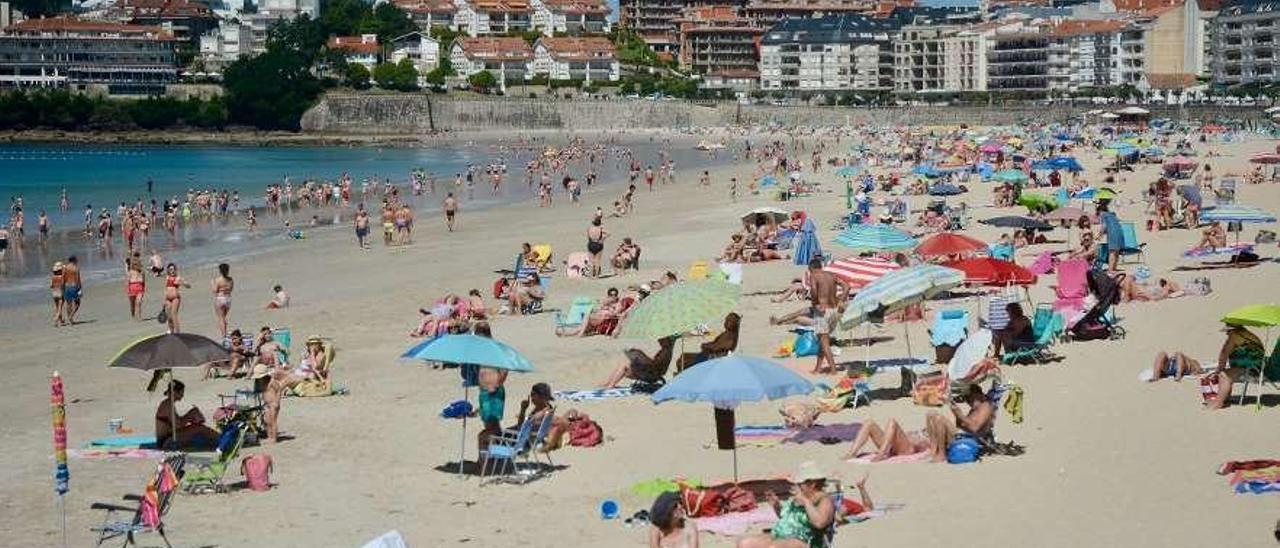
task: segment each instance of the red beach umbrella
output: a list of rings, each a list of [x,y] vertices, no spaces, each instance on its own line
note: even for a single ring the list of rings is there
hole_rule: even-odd
[[[977,252],[982,252],[988,249],[987,244],[974,238],[960,234],[944,232],[924,240],[914,251],[922,257],[933,257],[938,256],[961,255]]]
[[[823,269],[843,281],[853,289],[858,289],[878,279],[885,274],[894,270],[898,270],[902,267],[895,262],[873,257],[851,257],[835,261]]]
[[[1036,282],[1037,276],[1025,268],[1011,262],[985,257],[948,262],[942,265],[965,272],[965,283],[972,285],[991,285],[995,286],[1014,285],[1030,285]]]
[[[1259,153],[1251,156],[1248,160],[1252,163],[1259,164],[1280,164],[1280,153]],[[1276,148],[1280,149],[1280,145]]]

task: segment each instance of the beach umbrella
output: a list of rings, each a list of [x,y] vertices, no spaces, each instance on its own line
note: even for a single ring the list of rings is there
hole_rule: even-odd
[[[978,221],[984,224],[997,227],[1021,229],[1031,229],[1044,231],[1051,230],[1052,226],[1043,221],[1027,217],[1017,216],[1001,216]]]
[[[1230,325],[1254,327],[1271,327],[1280,326],[1280,306],[1273,304],[1255,304],[1244,306],[1231,311],[1222,318],[1223,322]]]
[[[925,300],[943,291],[959,286],[964,282],[965,274],[959,270],[931,264],[924,264],[904,268],[887,273],[861,289],[858,293],[847,305],[841,320],[842,326],[851,327],[866,321],[870,318],[882,315]]]
[[[992,332],[988,329],[983,328],[977,330],[958,345],[948,365],[947,369],[948,377],[952,380],[959,380],[968,378],[973,368],[986,357],[994,339]]]
[[[918,256],[927,258],[939,256],[962,255],[978,252],[985,252],[988,247],[984,242],[968,236],[951,232],[943,232],[930,237],[920,243],[915,252]]]
[[[929,186],[928,190],[928,194],[932,196],[952,196],[960,194],[964,192],[959,186],[948,183],[936,183]]]
[[[1120,115],[1108,112],[1103,112],[1105,113],[1099,114],[1100,118],[1111,120],[1118,119]]]
[[[1028,176],[1023,171],[1014,169],[1007,169],[996,172],[992,175],[991,179],[997,182],[1006,183],[1018,183],[1028,181]]]
[[[912,171],[913,174],[923,177],[930,178],[935,178],[944,175],[943,173],[931,165],[923,164],[915,167]]]
[[[1049,213],[1044,216],[1042,220],[1049,221],[1058,221],[1056,222],[1067,221],[1072,222],[1076,221],[1082,216],[1087,216],[1092,221],[1096,220],[1096,215],[1088,213],[1079,207],[1068,206],[1066,207],[1060,207]]]
[[[1034,273],[1012,262],[986,257],[947,262],[943,266],[961,271],[965,276],[965,283],[972,285],[988,285],[997,286],[1018,285],[1022,286],[1035,284],[1038,278]]]
[[[1267,153],[1265,152],[1252,155],[1249,159],[1249,162],[1257,164],[1280,164],[1280,154],[1274,153]]]
[[[1150,114],[1150,111],[1136,106],[1131,106],[1115,111],[1119,114],[1124,115],[1143,115]]]
[[[56,370],[51,376],[51,397],[54,469],[55,492],[57,493],[62,516],[62,525],[63,545],[66,546],[66,523],[65,496],[69,489],[69,470],[67,462],[67,436],[65,410],[65,399],[63,379]]]
[[[795,244],[793,247],[793,262],[797,265],[807,265],[809,261],[815,257],[822,257],[822,251],[816,234],[817,228],[811,216],[806,218],[799,231],[795,236]]]
[[[1240,205],[1221,205],[1202,211],[1201,220],[1208,222],[1267,223],[1276,222],[1276,218],[1273,214],[1257,208]]]
[[[463,401],[469,401],[469,387],[478,386],[477,380],[478,372],[476,367],[481,366],[518,372],[533,372],[533,366],[521,353],[508,345],[488,337],[469,334],[451,334],[437,337],[415,345],[401,355],[400,359],[406,361],[415,361],[453,363],[462,364],[460,371],[463,381]],[[467,417],[463,414],[458,467],[458,475],[462,474],[464,470],[467,423]]]
[[[1078,172],[1083,171],[1083,167],[1081,166],[1076,158],[1068,156],[1058,156],[1038,163],[1037,168],[1049,170],[1060,170],[1072,172]]]
[[[1056,198],[1037,193],[1029,192],[1022,192],[1018,198],[1017,203],[1022,206],[1027,207],[1030,212],[1048,212],[1057,208],[1058,203]]]
[[[846,165],[841,167],[836,170],[835,174],[840,177],[846,177],[846,178],[855,176],[859,171],[859,167],[851,165]]]
[[[173,381],[172,368],[201,367],[214,363],[229,361],[230,353],[218,343],[204,336],[187,333],[167,333],[142,338],[127,346],[108,362],[108,368],[126,368],[157,372],[168,372],[167,377],[168,390],[172,389]],[[170,405],[170,425],[176,425],[176,406]],[[168,442],[176,445],[176,436],[170,436]]]
[[[842,231],[833,242],[842,246],[859,251],[900,251],[912,249],[917,245],[917,240],[909,234],[889,225],[881,223],[871,224],[854,224]]]
[[[733,439],[732,417],[733,409],[743,402],[781,399],[792,396],[810,394],[814,388],[813,384],[802,376],[780,364],[767,359],[738,355],[732,355],[703,362],[678,374],[669,382],[652,394],[651,399],[656,405],[667,401],[710,402],[716,410],[717,421],[727,427],[728,441]],[[734,474],[734,482],[738,479],[736,444],[732,442]]]
[[[763,187],[776,185],[777,183],[776,179],[770,175],[769,176],[765,176],[758,180],[759,186]]]
[[[857,290],[878,279],[886,273],[903,268],[898,263],[875,257],[852,257],[834,261],[823,269],[841,280],[853,290]]]
[[[759,217],[772,220],[775,224],[787,221],[790,217],[790,212],[779,208],[773,207],[765,206],[753,209],[743,214],[740,218],[745,221],[751,219]]]
[[[715,324],[735,308],[741,295],[740,287],[717,278],[697,281],[681,282],[654,292],[630,311],[621,327],[620,335],[627,338],[654,340],[688,332],[705,325]]]

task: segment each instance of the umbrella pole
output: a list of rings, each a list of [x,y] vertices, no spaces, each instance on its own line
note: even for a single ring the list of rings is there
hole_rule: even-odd
[[[733,463],[733,470],[734,484],[737,485],[739,477],[738,468],[738,462],[736,446],[736,439],[732,453]]]
[[[464,413],[462,420],[462,430],[460,442],[460,448],[458,468],[458,476],[462,477],[464,473],[466,439],[467,423],[467,415]],[[469,401],[469,387],[464,383],[464,401]]]
[[[174,447],[176,449],[181,449],[177,442],[178,430],[176,419],[176,402],[173,398],[173,374],[171,368],[168,372],[168,393],[167,397],[170,401],[170,435],[168,440],[166,440],[166,445]]]
[[[908,354],[909,360],[914,357],[911,349],[911,344],[909,334],[909,321],[908,323],[905,313],[904,315],[904,338],[906,343]]]

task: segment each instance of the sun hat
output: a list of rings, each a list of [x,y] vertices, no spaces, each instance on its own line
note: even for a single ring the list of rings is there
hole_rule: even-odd
[[[64,266],[62,262],[60,261],[56,261],[53,265],[51,270],[55,272],[63,270]]]
[[[306,345],[315,344],[322,344],[323,342],[322,338],[317,335],[310,335],[306,340]]]
[[[805,461],[800,464],[792,478],[793,482],[797,484],[809,481],[825,481],[827,476],[814,461]]]
[[[252,369],[250,374],[251,380],[256,380],[265,377],[270,376],[272,371],[272,367],[265,364],[255,364]]]

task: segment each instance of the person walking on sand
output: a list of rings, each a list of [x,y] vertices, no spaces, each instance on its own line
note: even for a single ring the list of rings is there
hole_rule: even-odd
[[[211,281],[211,287],[213,294],[213,305],[216,322],[223,337],[227,336],[227,318],[230,309],[234,287],[234,282],[229,273],[229,265],[225,263],[220,263],[217,268],[219,274]]]
[[[395,214],[395,222],[398,234],[399,242],[401,245],[410,244],[412,243],[411,235],[412,213],[407,204],[402,204],[400,208]]]
[[[588,243],[587,244],[587,250],[590,255],[591,262],[590,266],[591,273],[591,277],[597,277],[601,274],[600,257],[602,252],[605,248],[604,241],[608,237],[608,233],[602,226],[602,221],[598,218],[593,220],[587,232]]]
[[[178,315],[181,304],[180,288],[188,288],[192,287],[179,274],[177,265],[171,262],[166,266],[165,295],[164,311],[169,333],[179,333],[180,326]]]
[[[52,321],[55,327],[66,325],[64,318],[64,264],[60,261],[56,261],[52,268],[50,283],[50,290],[52,301],[53,316]]]
[[[74,325],[76,316],[81,304],[82,283],[81,276],[76,256],[72,255],[68,258],[66,263],[63,267],[63,303],[67,325]]]
[[[456,216],[458,208],[458,202],[451,191],[442,202],[442,208],[444,212],[447,227],[449,232],[455,231]]]
[[[395,232],[395,213],[388,202],[384,199],[382,208],[381,219],[383,229],[384,243],[384,247],[392,245]]]
[[[136,320],[142,320],[143,299],[145,292],[146,278],[143,269],[140,256],[135,255],[126,260],[126,294],[130,307],[130,313],[132,318]]]
[[[369,229],[369,217],[368,213],[365,209],[363,203],[360,203],[354,221],[354,227],[358,245],[362,249],[370,249],[367,240]]]
[[[831,336],[839,321],[845,297],[844,285],[830,273],[824,270],[821,258],[814,257],[808,264],[811,289],[811,314],[814,321],[814,332],[819,342],[819,349],[813,373],[834,373],[835,365],[834,358],[831,348]],[[827,366],[823,366],[825,360]]]

